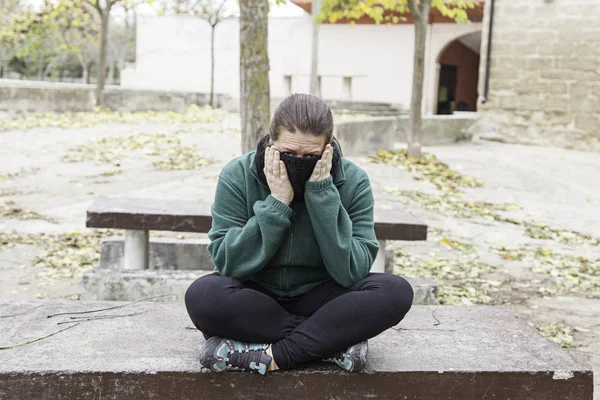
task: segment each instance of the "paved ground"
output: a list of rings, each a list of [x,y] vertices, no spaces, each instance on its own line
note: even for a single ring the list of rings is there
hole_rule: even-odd
[[[218,173],[228,160],[240,153],[240,138],[233,128],[238,121],[233,116],[220,123],[184,125],[163,123],[143,124],[106,124],[84,129],[39,129],[0,132],[0,232],[53,233],[84,231],[85,211],[94,197],[101,195],[112,196],[166,198],[212,201]],[[458,218],[446,212],[427,209],[394,193],[394,188],[447,197],[426,182],[413,179],[414,175],[400,168],[348,157],[359,163],[368,173],[371,179],[378,207],[406,209],[426,222],[432,227],[431,239],[424,243],[394,243],[395,248],[416,259],[433,260],[446,259],[457,263],[478,261],[485,265],[478,281],[498,282],[499,288],[487,292],[491,304],[505,304],[533,323],[546,326],[556,323],[563,324],[574,339],[571,351],[578,359],[590,363],[598,375],[600,371],[600,294],[597,289],[553,295],[544,297],[537,291],[542,287],[552,288],[553,276],[533,272],[531,266],[535,261],[503,259],[492,249],[504,246],[512,250],[541,248],[563,254],[580,256],[592,260],[600,258],[600,247],[588,241],[535,239],[526,235],[524,226],[478,218]],[[518,204],[523,208],[499,213],[503,216],[520,221],[541,221],[553,228],[574,231],[600,238],[600,158],[597,154],[547,148],[481,142],[425,149],[459,172],[483,180],[484,187],[463,190],[465,200]],[[134,151],[122,159],[119,166],[94,162],[66,163],[60,160],[73,146],[88,143],[91,138],[116,137],[139,133],[152,134],[178,133],[184,145],[196,144],[201,155],[215,158],[215,163],[198,170],[176,171],[157,171],[151,164],[161,156],[144,155]],[[76,298],[81,289],[77,279],[47,277],[44,266],[34,266],[35,258],[43,251],[46,242],[42,241],[32,245],[0,246],[0,300]],[[461,242],[473,248],[467,252],[457,251],[440,242],[445,239]],[[23,209],[2,218],[3,207]],[[600,388],[597,384],[596,397],[600,400]],[[440,275],[438,282],[444,283],[446,278]],[[27,214],[27,209],[40,215]]]

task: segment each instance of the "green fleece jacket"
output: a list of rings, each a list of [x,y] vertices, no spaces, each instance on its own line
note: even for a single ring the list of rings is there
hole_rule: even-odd
[[[375,237],[373,215],[374,201],[368,177],[365,172],[352,162],[342,157],[335,175],[318,182],[307,182],[304,202],[295,200],[288,206],[271,196],[269,188],[258,179],[254,151],[232,160],[220,174],[212,210],[213,223],[208,235],[211,241],[208,248],[218,272],[222,275],[257,283],[278,297],[294,297],[304,294],[320,283],[332,279],[344,287],[350,287],[367,275],[380,247]]]

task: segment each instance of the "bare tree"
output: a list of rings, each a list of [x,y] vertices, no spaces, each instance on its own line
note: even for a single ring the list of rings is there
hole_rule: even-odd
[[[131,7],[125,4],[124,3],[125,19],[124,33],[121,39],[119,52],[118,55],[118,61],[119,75],[124,70],[129,50],[135,51],[135,31],[137,24],[137,13],[135,7]]]
[[[210,91],[210,105],[214,107],[214,77],[215,55],[215,29],[218,24],[225,19],[230,18],[233,14],[225,7],[229,0],[224,0],[214,1],[208,0],[204,2],[201,2],[199,12],[197,15],[204,20],[208,22],[211,28],[211,36],[210,40],[211,46]]]
[[[121,6],[124,12],[123,19],[113,21],[113,27],[110,32],[109,39],[109,69],[107,83],[110,85],[114,83],[115,67],[117,67],[119,74],[124,70],[127,57],[133,47],[131,42],[135,37],[136,12],[134,7],[124,2]]]
[[[177,14],[184,14],[196,16],[206,21],[211,26],[210,49],[211,56],[210,59],[210,98],[209,102],[211,106],[215,106],[214,95],[215,44],[215,31],[218,24],[224,20],[235,16],[230,0],[165,0],[162,4],[161,10],[163,14],[170,12]]]
[[[318,19],[321,12],[321,0],[312,0],[311,10],[311,14],[313,19],[312,24],[312,45],[311,43],[312,51],[311,63],[310,80],[310,94],[315,96],[320,95],[319,91],[318,68],[318,52],[319,30],[319,23]]]

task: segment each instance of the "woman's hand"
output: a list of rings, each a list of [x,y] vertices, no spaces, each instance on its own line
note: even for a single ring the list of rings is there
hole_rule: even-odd
[[[329,177],[331,171],[333,154],[334,148],[328,143],[320,159],[317,163],[309,180],[309,182],[314,182],[323,180]]]
[[[285,165],[280,159],[280,153],[276,149],[270,146],[265,149],[265,162],[264,173],[272,196],[281,202],[289,206],[293,200],[294,192],[288,177]]]

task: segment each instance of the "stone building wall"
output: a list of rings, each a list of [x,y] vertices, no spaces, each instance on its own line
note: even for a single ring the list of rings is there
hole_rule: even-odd
[[[481,105],[481,98],[484,93],[485,71],[491,0],[487,0],[483,27],[479,87],[480,102],[478,120],[469,131],[474,135],[491,136],[510,142],[548,145],[590,151],[600,151],[600,0],[495,0],[491,63],[489,82],[488,101]]]

